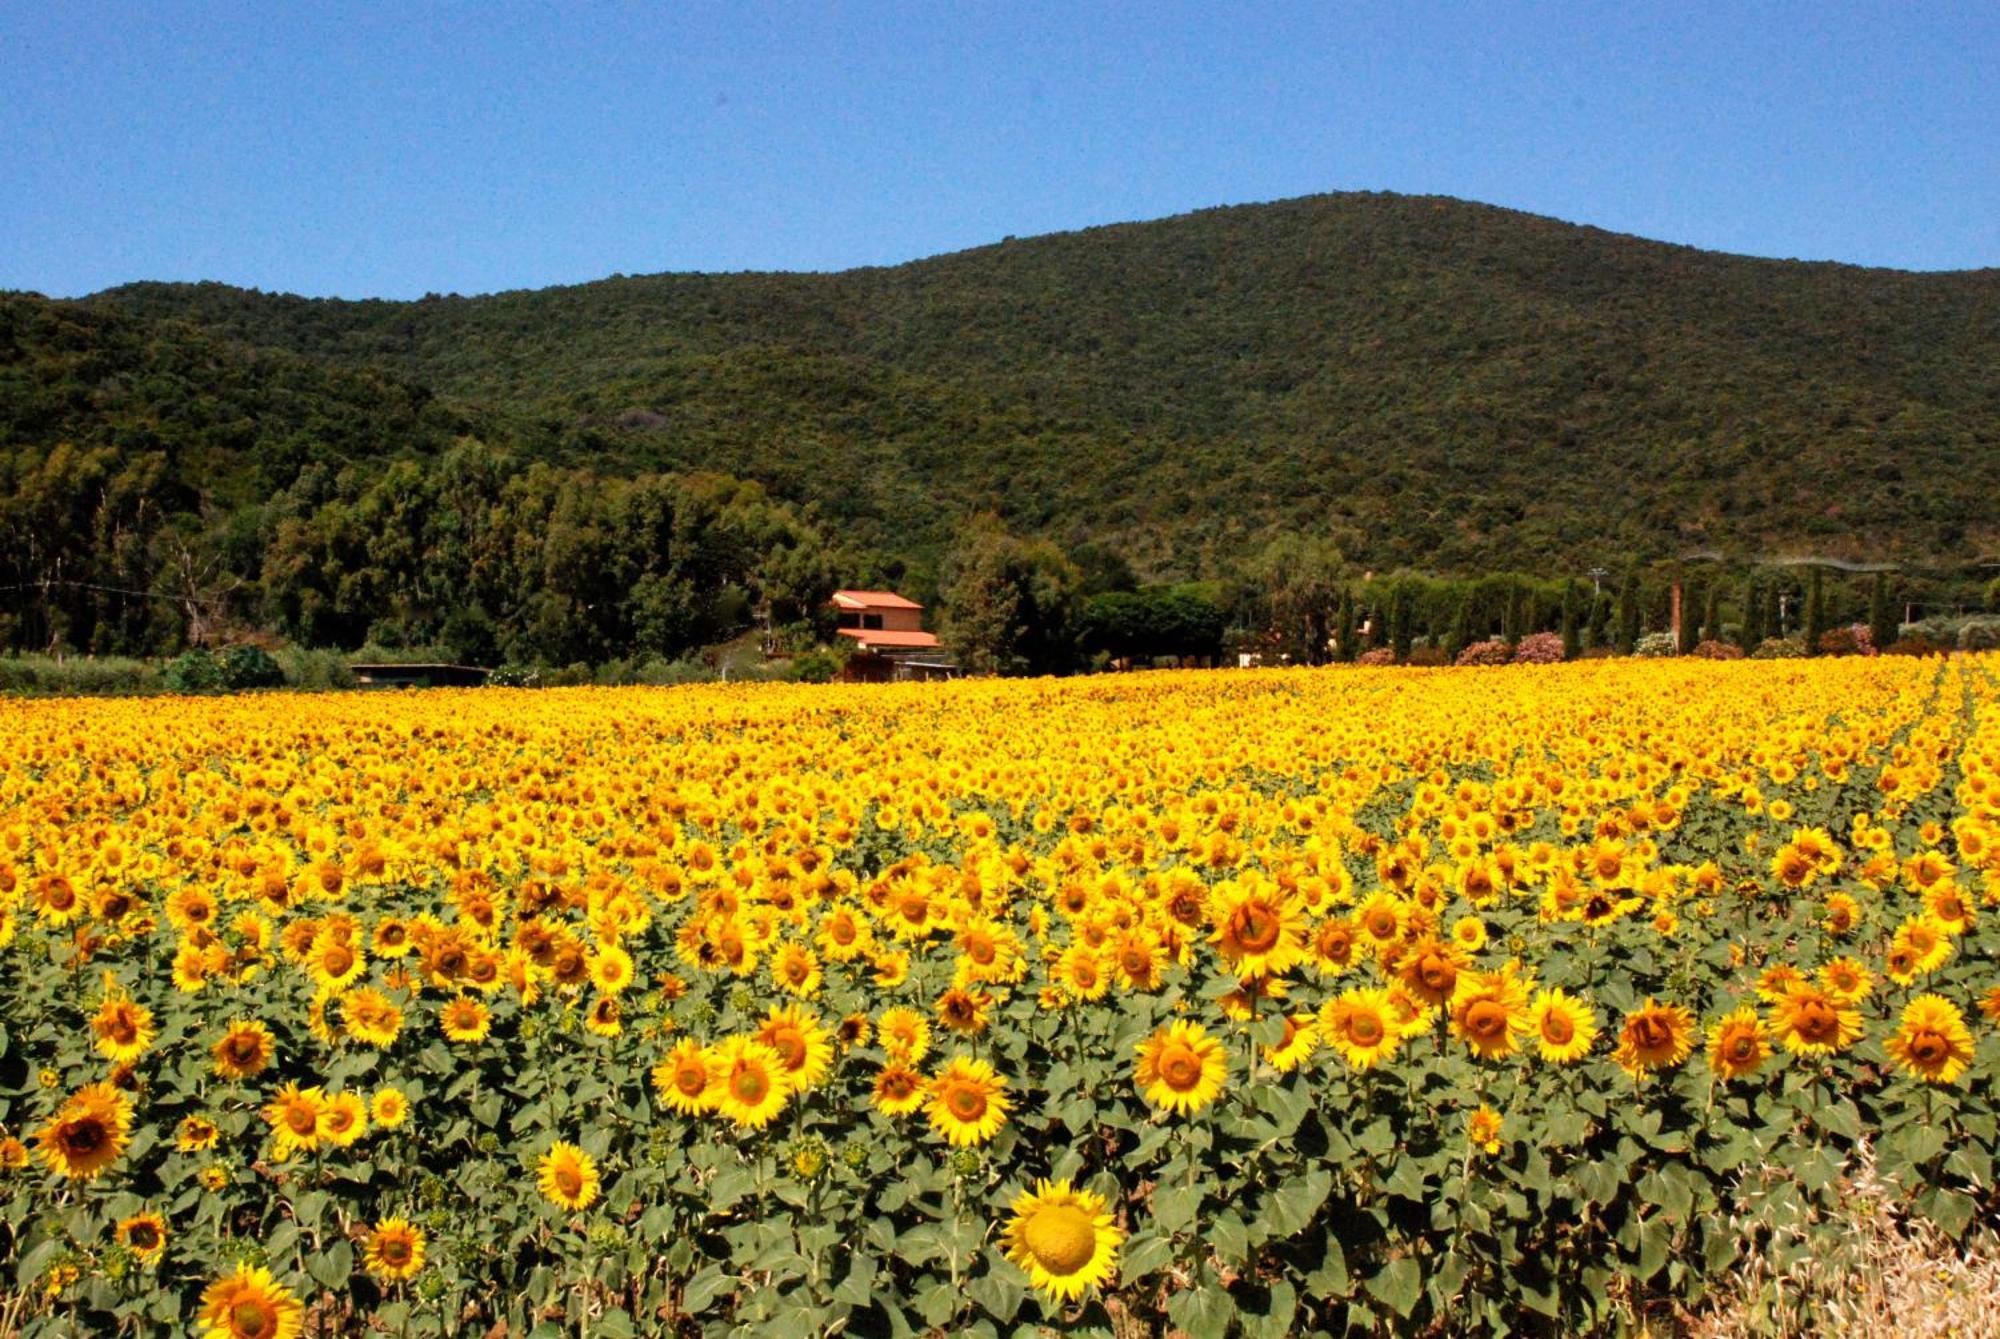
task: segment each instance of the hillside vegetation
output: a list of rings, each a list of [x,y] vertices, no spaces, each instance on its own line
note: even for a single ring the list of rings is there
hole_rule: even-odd
[[[572,453],[628,466],[724,469],[819,502],[874,543],[934,546],[965,510],[993,508],[1022,530],[1121,543],[1145,570],[1187,576],[1271,527],[1353,526],[1373,565],[1531,566],[1556,554],[1602,560],[1700,547],[1936,557],[1997,539],[1991,498],[2000,474],[2000,271],[1925,275],[1715,255],[1445,199],[1339,194],[1029,239],[890,268],[825,275],[660,275],[548,290],[406,303],[315,301],[209,286],[134,285],[100,300],[141,314],[184,316],[230,338],[345,364],[376,365],[450,395],[532,414]]]
[[[877,575],[927,593],[968,517],[992,511],[1011,531],[1113,556],[1144,580],[1239,578],[1276,536],[1322,535],[1357,569],[1570,574],[1704,552],[1902,559],[1952,571],[2000,550],[2000,272],[1917,274],[1714,255],[1447,199],[1337,194],[1017,241],[888,268],[837,273],[625,276],[576,287],[408,302],[313,300],[212,285],[137,284],[74,302],[0,295],[0,586],[34,595],[0,611],[0,641],[138,652],[174,644],[204,606],[299,637],[428,636],[459,614],[501,655],[618,652],[634,626],[711,630],[759,600],[757,536],[782,533],[793,572]],[[694,491],[679,558],[608,557],[578,585],[568,543],[543,543],[558,511],[603,555],[627,502],[612,478]],[[670,583],[654,613],[603,612],[646,575]],[[752,498],[757,516],[710,543],[723,498]],[[512,637],[530,622],[552,631],[548,648]],[[810,600],[817,578],[784,582],[786,600]],[[478,609],[452,604],[472,584]]]

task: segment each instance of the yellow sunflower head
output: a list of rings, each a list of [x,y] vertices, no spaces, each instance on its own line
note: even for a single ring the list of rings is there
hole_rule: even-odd
[[[1154,1106],[1184,1116],[1213,1103],[1227,1081],[1228,1059],[1222,1044],[1195,1022],[1177,1020],[1152,1034],[1139,1044],[1135,1079],[1144,1099]]]
[[[1026,1272],[1032,1285],[1057,1301],[1069,1302],[1112,1276],[1123,1234],[1109,1215],[1104,1197],[1088,1190],[1075,1190],[1067,1179],[1058,1182],[1040,1181],[1032,1192],[1023,1192],[1014,1200],[1001,1238],[1006,1257]]]
[[[564,1141],[557,1141],[539,1159],[537,1171],[538,1187],[545,1198],[558,1207],[573,1212],[587,1208],[597,1197],[600,1181],[596,1161],[578,1146]]]

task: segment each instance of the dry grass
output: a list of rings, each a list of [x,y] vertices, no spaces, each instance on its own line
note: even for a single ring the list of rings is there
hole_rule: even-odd
[[[1926,1220],[1898,1210],[1894,1186],[1883,1180],[1865,1150],[1846,1178],[1848,1212],[1840,1232],[1827,1239],[1815,1233],[1814,1249],[1787,1268],[1774,1268],[1769,1252],[1754,1253],[1740,1265],[1731,1281],[1718,1281],[1716,1300],[1671,1328],[1691,1339],[1724,1339],[1834,1335],[1857,1339],[2000,1339],[2000,1236],[1977,1226],[1962,1246],[1954,1244]]]

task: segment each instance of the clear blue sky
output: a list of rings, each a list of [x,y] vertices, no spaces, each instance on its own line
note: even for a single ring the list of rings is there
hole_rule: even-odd
[[[2000,4],[1808,3],[1242,5],[1138,3],[565,3],[209,4],[18,0],[0,5],[0,285],[70,296],[136,278],[207,279],[320,295],[399,297],[537,286],[659,270],[826,269],[903,260],[1022,235],[1337,189],[1444,193],[1720,250],[1932,269],[2000,265]]]

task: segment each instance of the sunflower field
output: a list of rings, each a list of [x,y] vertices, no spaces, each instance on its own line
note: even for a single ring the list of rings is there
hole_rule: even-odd
[[[1955,1238],[1995,1225],[2000,996],[2000,657],[1779,662],[1614,661],[1476,670],[1223,671],[944,685],[455,691],[0,705],[0,1333],[295,1335],[1238,1334],[1602,1330],[1702,1298],[1747,1250],[1798,1257],[1840,1231],[1844,1169],[1866,1155],[1906,1207]]]

